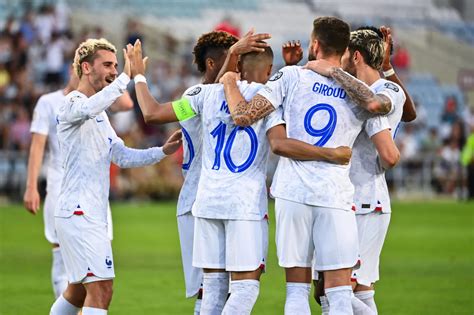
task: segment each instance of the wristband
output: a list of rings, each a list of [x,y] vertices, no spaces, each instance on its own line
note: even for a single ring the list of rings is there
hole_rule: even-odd
[[[134,79],[134,83],[136,84],[141,82],[147,84],[147,81],[145,76],[141,74],[136,74],[138,75],[135,75]]]
[[[386,71],[383,71],[383,74],[385,78],[389,77],[395,74],[395,70],[392,68]]]

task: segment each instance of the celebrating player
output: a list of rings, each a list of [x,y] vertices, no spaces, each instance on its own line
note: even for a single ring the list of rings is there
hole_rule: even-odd
[[[352,210],[353,188],[349,178],[349,167],[335,165],[323,162],[304,162],[281,158],[272,184],[271,193],[276,199],[277,233],[277,248],[279,264],[286,269],[287,289],[285,314],[310,314],[308,298],[311,280],[311,266],[314,250],[316,250],[316,269],[325,273],[325,291],[330,303],[332,314],[352,314],[350,276],[352,268],[358,263],[358,246],[355,216]],[[343,145],[352,146],[364,123],[370,137],[379,126],[389,123],[381,117],[369,118],[371,114],[348,100],[346,92],[339,84],[313,72],[295,66],[282,68],[251,101],[247,102],[239,92],[237,85],[231,82],[225,85],[226,96],[233,119],[238,125],[247,126],[264,117],[278,108],[283,107],[288,136],[319,146],[332,147]],[[322,17],[314,21],[309,54],[310,60],[321,59],[332,64],[339,73],[340,61],[349,41],[349,26],[338,18]],[[358,103],[369,103],[378,102],[362,82],[356,82],[350,95]],[[365,94],[363,98],[356,98],[352,94]]]
[[[37,184],[45,148],[47,142],[48,144],[47,181],[46,194],[43,214],[46,239],[52,244],[53,259],[52,263],[51,276],[55,298],[58,298],[67,286],[67,277],[63,261],[54,226],[54,210],[60,191],[60,186],[62,175],[62,170],[59,153],[59,144],[57,139],[56,130],[57,123],[56,118],[59,112],[59,108],[65,99],[65,96],[77,88],[78,78],[71,66],[70,79],[67,85],[64,89],[43,95],[35,106],[33,118],[30,130],[32,135],[28,165],[28,172],[26,188],[24,196],[24,204],[26,209],[33,214],[36,214],[40,206],[40,196],[38,190]],[[133,102],[127,92],[122,96],[109,108],[114,111],[130,110],[133,106]],[[112,222],[110,208],[107,213],[107,225],[109,238],[112,239]]]
[[[74,69],[79,78],[78,88],[67,95],[57,117],[58,124],[57,129],[64,174],[61,185],[61,191],[55,211],[55,224],[69,283],[68,287],[52,306],[50,314],[76,314],[79,308],[83,306],[83,314],[106,314],[112,295],[112,283],[115,276],[111,244],[106,232],[107,226],[106,215],[110,181],[109,176],[110,162],[114,163],[121,167],[137,167],[156,163],[166,155],[175,152],[181,144],[181,135],[179,131],[172,135],[162,148],[152,148],[144,150],[129,149],[117,135],[111,126],[105,111],[116,99],[122,95],[129,81],[129,76],[136,74],[130,67],[129,60],[124,49],[125,60],[124,71],[118,78],[116,48],[105,39],[89,39],[81,44],[76,51],[74,61]],[[128,45],[128,53],[133,48]]]

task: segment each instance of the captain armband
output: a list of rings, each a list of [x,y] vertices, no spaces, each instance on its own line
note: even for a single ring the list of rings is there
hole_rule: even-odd
[[[184,97],[180,99],[172,102],[172,106],[177,118],[178,118],[178,121],[183,121],[191,118],[195,116],[196,116],[196,114],[190,104],[189,100]]]

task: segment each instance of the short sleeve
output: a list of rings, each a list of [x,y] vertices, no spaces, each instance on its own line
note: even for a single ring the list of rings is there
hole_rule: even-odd
[[[258,93],[260,95],[266,98],[276,108],[281,106],[288,92],[291,82],[298,82],[298,76],[297,67],[293,66],[289,66],[281,69],[274,74],[268,81],[265,85]]]
[[[265,116],[265,131],[267,131],[272,128],[278,125],[285,124],[285,122],[283,119],[283,111],[281,107],[278,108],[267,116],[266,118]]]
[[[47,136],[49,133],[49,125],[51,121],[50,114],[51,113],[50,106],[45,96],[42,96],[38,101],[35,107],[33,114],[33,118],[31,123],[30,132],[45,135]]]
[[[364,129],[366,133],[369,137],[370,138],[376,134],[382,131],[387,129],[391,129],[388,119],[386,116],[376,116],[374,117],[369,119],[365,122],[365,126]]]
[[[205,98],[206,94],[206,91],[205,91],[207,87],[202,84],[201,84],[190,87],[186,90],[183,95],[183,99],[185,99],[190,102],[189,103],[190,107],[191,107],[195,114],[200,114],[202,111]]]
[[[406,97],[406,96],[403,90],[400,86],[392,82],[385,82],[382,89],[377,92],[376,94],[383,95],[389,98],[392,104],[390,112],[387,114],[390,114],[395,111],[395,107],[397,106],[401,106],[405,103]]]

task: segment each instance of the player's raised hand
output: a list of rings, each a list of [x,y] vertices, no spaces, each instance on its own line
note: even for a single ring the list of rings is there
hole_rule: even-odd
[[[25,208],[26,208],[30,213],[35,214],[38,212],[40,204],[40,196],[37,189],[30,189],[28,187],[24,194],[24,198],[23,199]]]
[[[327,61],[320,59],[317,60],[310,61],[302,68],[311,70],[324,76],[329,77],[330,75],[331,69],[335,66],[333,65]]]
[[[182,132],[181,130],[177,130],[171,135],[163,146],[163,152],[167,155],[173,154],[173,153],[177,151],[182,144]]]
[[[254,29],[252,28],[241,38],[233,45],[229,49],[229,53],[239,55],[254,51],[257,52],[263,52],[265,47],[268,47],[269,45],[263,41],[271,38],[271,35],[267,33],[254,34]]]
[[[302,59],[303,55],[303,49],[302,49],[300,41],[298,39],[297,41],[293,40],[294,41],[289,41],[283,44],[282,47],[282,56],[287,66],[296,65]]]
[[[385,49],[383,62],[382,63],[382,70],[385,71],[392,69],[392,66],[390,62],[390,58],[391,48],[393,44],[393,40],[391,32],[391,29],[385,26],[381,26],[380,29],[384,37],[384,49]]]
[[[240,79],[240,73],[235,72],[231,71],[227,71],[219,80],[219,83],[225,84],[227,82],[232,82],[239,81]]]
[[[126,74],[130,77],[131,77],[131,65],[130,56],[132,49],[133,51],[133,45],[132,47],[129,43],[123,50],[124,58],[124,67],[123,72]]]
[[[350,161],[352,153],[352,151],[350,147],[344,146],[340,146],[336,148],[335,148],[333,152],[334,154],[332,158],[331,159],[334,163],[342,165],[347,165]]]
[[[141,42],[138,38],[134,43],[133,48],[133,52],[130,56],[130,58],[132,66],[132,75],[133,77],[138,74],[144,75],[146,71],[146,68],[148,57],[143,57],[142,47]]]

